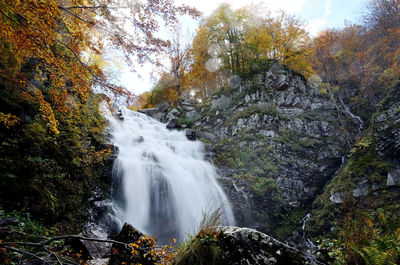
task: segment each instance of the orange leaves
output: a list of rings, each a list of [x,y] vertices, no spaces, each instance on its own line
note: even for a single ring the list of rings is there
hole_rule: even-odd
[[[42,92],[39,89],[35,94],[39,104],[39,109],[41,112],[43,120],[47,121],[46,122],[46,125],[51,132],[55,134],[59,134],[59,130],[57,128],[58,123],[54,115],[53,110],[48,102],[44,100]]]
[[[51,55],[50,46],[54,43],[56,36],[54,29],[59,15],[59,12],[57,6],[57,1],[35,1],[29,0],[27,1],[1,1],[0,3],[1,17],[4,23],[0,23],[0,33],[4,41],[14,44],[15,50],[15,55],[23,58],[23,57],[35,55]]]
[[[0,123],[1,123],[7,128],[9,128],[19,123],[19,118],[14,115],[13,115],[9,113],[7,114],[0,112]]]
[[[222,5],[207,18],[199,26],[190,51],[192,62],[190,71],[188,75],[189,84],[195,88],[205,97],[209,95],[217,89],[229,83],[230,75],[234,74],[243,77],[248,77],[253,61],[274,59],[301,73],[307,77],[311,74],[312,70],[307,60],[310,52],[309,44],[310,38],[301,20],[283,12],[278,16],[265,15],[260,13],[259,7],[247,7],[237,10],[233,10],[227,5]]]
[[[79,104],[87,102],[93,87],[101,88],[101,92],[117,97],[122,95],[129,102],[133,96],[126,88],[111,84],[101,61],[102,48],[105,45],[120,49],[126,57],[127,62],[133,65],[133,57],[138,58],[141,62],[151,61],[152,56],[159,52],[170,43],[154,36],[160,22],[164,21],[166,25],[174,25],[177,21],[177,15],[183,13],[195,16],[199,15],[197,11],[186,6],[176,7],[171,0],[155,1],[137,1],[134,6],[130,0],[113,1],[109,0],[76,0],[70,1],[48,0],[0,0],[0,63],[5,69],[0,70],[0,78],[5,79],[20,97],[34,97],[39,104],[40,113],[51,133],[58,134],[58,119],[64,119],[57,114],[70,113],[74,106],[70,103],[72,98]],[[167,99],[176,102],[176,95],[171,92]],[[128,24],[132,25],[128,32],[124,25]],[[92,60],[93,56],[97,56],[96,60]]]
[[[223,232],[218,232],[214,230],[207,231],[201,230],[196,236],[197,238],[210,241],[215,241],[222,236],[223,236]]]
[[[175,255],[176,255],[174,251],[172,251],[173,247],[172,245],[166,245],[159,247],[157,245],[157,239],[146,235],[143,235],[135,242],[128,245],[131,249],[130,264],[136,261],[136,262],[145,260],[154,262],[151,264],[165,265],[169,265],[173,264]],[[177,241],[175,239],[171,239],[172,244]],[[129,264],[125,260],[122,264]]]

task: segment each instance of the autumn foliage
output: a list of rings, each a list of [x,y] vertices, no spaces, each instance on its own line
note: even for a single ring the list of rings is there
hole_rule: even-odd
[[[223,4],[210,15],[201,21],[190,47],[183,47],[182,43],[174,41],[167,51],[171,67],[162,76],[152,92],[146,104],[140,104],[144,107],[153,107],[163,101],[158,99],[162,98],[173,104],[180,98],[194,97],[205,99],[223,87],[230,85],[229,79],[234,76],[246,79],[250,77],[255,65],[259,62],[271,60],[277,61],[302,74],[309,77],[314,71],[308,61],[311,51],[310,45],[311,39],[307,32],[303,23],[299,18],[282,12],[277,16],[270,15],[265,8],[262,13],[255,7],[246,7],[233,11],[228,4]],[[139,100],[143,101],[143,97]]]
[[[313,40],[310,61],[311,65],[322,81],[338,88],[336,95],[349,104],[361,118],[367,119],[373,111],[374,107],[385,95],[387,89],[395,85],[400,75],[400,21],[399,17],[400,7],[398,0],[373,0],[368,2],[364,14],[364,18],[359,25],[348,23],[343,29],[327,29],[319,33]]]
[[[162,24],[175,25],[179,14],[199,15],[197,11],[186,6],[177,6],[168,0],[129,1],[87,0],[0,0],[0,187],[2,191],[0,198],[0,204],[12,208],[23,208],[37,217],[43,218],[50,223],[74,219],[78,225],[77,217],[82,217],[90,183],[99,181],[102,173],[104,159],[111,153],[108,147],[100,145],[105,141],[103,132],[105,123],[98,110],[98,105],[102,100],[117,97],[129,98],[133,96],[129,90],[111,83],[103,58],[104,49],[110,47],[121,52],[129,65],[156,60],[154,55],[171,45],[169,41],[156,37],[155,33]]]

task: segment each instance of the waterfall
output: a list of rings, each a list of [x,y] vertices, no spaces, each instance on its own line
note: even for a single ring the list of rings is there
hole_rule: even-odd
[[[169,130],[161,123],[145,115],[122,108],[119,118],[112,118],[112,115],[104,115],[109,119],[113,144],[119,147],[118,161],[114,164],[113,177],[118,178],[120,189],[114,191],[116,203],[120,205],[123,210],[122,221],[130,223],[139,230],[147,234],[156,236],[160,242],[168,242],[172,237],[182,241],[188,234],[196,233],[199,224],[205,214],[209,215],[218,208],[222,207],[224,217],[226,225],[234,225],[233,214],[226,196],[216,180],[217,175],[214,167],[204,159],[203,143],[196,141],[189,141],[183,131]]]

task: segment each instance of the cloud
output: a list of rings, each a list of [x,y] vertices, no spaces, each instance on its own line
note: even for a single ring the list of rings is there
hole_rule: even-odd
[[[331,14],[332,12],[331,7],[332,9],[332,0],[326,0],[325,4],[325,8],[324,15],[325,17]]]
[[[279,0],[281,1],[273,0],[264,0],[259,2],[255,1],[250,1],[255,4],[260,3],[265,4],[266,7],[270,8],[274,11],[283,10],[291,14],[296,14],[300,13],[301,10],[307,0]]]
[[[308,32],[313,36],[316,36],[318,33],[326,24],[327,23],[325,18],[318,18],[320,19],[311,20],[307,27]]]
[[[240,0],[201,0],[203,1],[195,0],[175,0],[175,4],[185,4],[196,8],[202,12],[205,17],[209,16],[212,12],[222,4],[227,3],[231,5],[233,9],[237,9],[246,6],[259,4],[267,10],[273,13],[280,10],[284,10],[288,13],[298,15],[305,4],[309,0],[250,0],[246,1]],[[120,71],[120,75],[116,78],[118,79],[117,83],[125,86],[136,94],[140,94],[151,89],[155,81],[150,77],[153,70],[152,66],[148,64],[136,68],[137,73],[131,73],[125,64]],[[194,30],[198,25],[196,21],[187,18],[186,20],[183,20],[183,30],[189,29]],[[138,76],[139,72],[142,77]]]
[[[311,20],[308,25],[307,28],[308,32],[313,36],[316,36],[321,29],[327,25],[327,19],[330,14],[332,14],[332,7],[333,3],[332,0],[325,0],[324,11],[324,13],[322,17],[315,19]]]
[[[256,0],[245,1],[241,0],[232,0],[228,1],[224,0],[205,0],[201,1],[195,0],[177,0],[176,3],[179,4],[186,4],[194,7],[198,9],[203,12],[204,16],[208,16],[219,6],[224,3],[228,3],[235,9],[250,5],[255,4],[255,5],[260,4],[266,7],[272,11],[284,10],[285,11],[292,14],[298,14],[306,2],[307,0]]]

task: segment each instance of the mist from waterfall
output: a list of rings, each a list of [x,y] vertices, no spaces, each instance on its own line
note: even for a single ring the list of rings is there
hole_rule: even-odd
[[[187,235],[197,232],[199,224],[205,214],[209,215],[219,207],[222,207],[226,225],[234,225],[234,218],[226,196],[216,180],[217,176],[216,171],[212,164],[204,159],[204,145],[199,141],[189,141],[186,137],[184,131],[168,130],[165,125],[143,114],[131,111],[125,108],[121,108],[124,121],[105,114],[110,122],[111,135],[111,143],[119,147],[118,159],[114,165],[113,176],[115,184],[113,193],[116,203],[123,209],[123,213],[119,218],[131,224],[139,230],[147,234],[156,236],[160,242],[168,242],[172,237],[182,241]]]

